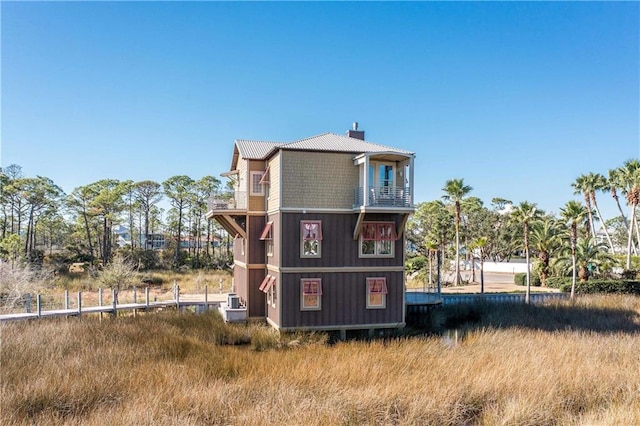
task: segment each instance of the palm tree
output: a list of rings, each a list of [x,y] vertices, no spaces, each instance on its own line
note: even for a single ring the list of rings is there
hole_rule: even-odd
[[[608,252],[606,244],[598,241],[590,236],[589,238],[578,238],[576,242],[575,253],[577,273],[578,279],[582,282],[587,281],[591,274],[591,269],[606,264],[612,264],[616,259]],[[559,262],[565,262],[571,259],[570,249],[569,256],[560,256],[558,259]]]
[[[624,225],[627,230],[629,226],[625,215],[620,204],[618,195],[617,194],[617,189],[621,189],[624,187],[624,183],[622,183],[622,173],[620,169],[612,169],[608,171],[608,186],[612,197],[615,201],[623,221]]]
[[[578,224],[582,222],[587,215],[587,209],[582,204],[572,199],[571,201],[567,202],[564,208],[561,208],[561,217],[569,224],[570,230],[570,245],[572,264],[572,276],[571,299],[573,300],[575,296],[576,272],[576,254],[577,232]]]
[[[479,250],[480,268],[480,284],[481,294],[484,294],[484,274],[483,270],[484,266],[484,260],[486,257],[486,247],[488,243],[488,238],[483,236],[479,237],[472,241],[469,247],[472,250]]]
[[[526,303],[530,303],[530,268],[529,237],[530,225],[541,218],[542,212],[538,210],[535,203],[531,203],[524,201],[515,207],[511,213],[511,218],[517,223],[523,225],[524,235],[524,244],[525,256],[527,267],[526,280],[527,286],[525,300]]]
[[[595,239],[595,229],[593,217],[592,213],[591,198],[591,194],[594,190],[594,183],[592,179],[589,175],[580,175],[571,186],[574,188],[574,195],[582,194],[584,198],[588,213],[588,224],[587,235],[591,234]]]
[[[530,237],[533,248],[537,251],[540,268],[540,275],[541,283],[544,287],[549,276],[550,262],[550,255],[560,247],[560,230],[556,221],[547,217],[544,221],[532,223]]]
[[[633,239],[633,230],[635,225],[637,227],[636,216],[636,209],[640,201],[640,162],[636,159],[626,161],[620,170],[620,175],[621,181],[624,185],[623,190],[627,200],[627,204],[631,207],[627,247],[626,269],[631,269],[631,255]],[[640,240],[640,236],[636,237]],[[636,233],[638,233],[637,228]]]
[[[427,239],[425,242],[425,248],[428,253],[428,266],[429,270],[428,275],[428,283],[431,287],[433,283],[433,258],[435,254],[436,254],[440,247],[438,241],[431,239]]]
[[[461,280],[460,271],[460,255],[459,251],[460,247],[460,233],[461,211],[460,204],[462,200],[473,188],[470,186],[464,184],[464,179],[452,179],[445,182],[445,186],[441,189],[446,193],[442,198],[446,201],[450,201],[454,203],[455,211],[455,228],[456,248],[455,271],[455,285],[459,285]]]
[[[607,179],[604,175],[597,173],[589,173],[589,179],[591,183],[591,191],[590,196],[597,215],[602,225],[602,229],[603,229],[608,242],[608,244],[612,254],[614,254],[614,248],[612,240],[609,233],[605,222],[601,214],[597,203],[596,196],[596,191],[605,191],[609,190],[609,183]]]

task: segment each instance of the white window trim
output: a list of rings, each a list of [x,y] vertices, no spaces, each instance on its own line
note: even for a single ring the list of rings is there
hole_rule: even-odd
[[[319,224],[320,233],[322,233],[322,221],[318,220],[301,220],[300,223],[300,258],[322,258],[322,239],[316,239],[318,246],[318,250],[317,254],[305,254],[304,249],[304,242],[305,244],[304,235],[302,229],[303,223],[308,222],[314,222]]]
[[[322,280],[319,278],[304,278],[300,280],[300,309],[303,311],[318,311],[322,309],[322,295],[323,297],[322,291],[320,294],[316,295],[318,302],[317,306],[305,306],[304,299],[304,285],[306,280],[315,281],[319,281],[320,288],[322,288]]]
[[[267,296],[268,304],[270,304],[272,308],[276,309],[277,299],[277,280],[278,282],[277,278],[270,287]],[[274,295],[275,293],[276,297],[274,299]]]
[[[264,173],[264,171],[250,171],[249,187],[251,197],[252,196],[264,196],[264,188],[262,183],[259,183],[259,186],[260,192],[258,192],[254,191],[254,176],[258,176],[258,181],[260,181],[261,180]]]
[[[382,293],[382,305],[370,305],[370,280],[384,280],[386,288],[386,281],[387,281],[385,277],[367,277],[366,282],[366,309],[386,309],[387,293]]]
[[[382,241],[389,241],[391,245],[391,252],[388,254],[376,254],[378,253],[371,254],[367,254],[363,253],[363,245],[364,241],[362,232],[361,231],[359,241],[359,258],[395,258],[395,239],[387,240]],[[373,223],[380,224],[385,223],[392,224],[395,228],[395,222],[389,221],[373,221]],[[375,250],[377,253],[377,243],[381,240],[366,240],[369,241],[373,241],[374,243]],[[372,223],[368,221],[362,223],[363,227],[365,223]]]
[[[273,257],[274,248],[273,235],[273,221],[269,221],[265,226],[261,235],[260,240],[265,241],[265,250],[267,257]],[[267,229],[268,226],[268,231],[266,235],[265,234],[264,229]]]

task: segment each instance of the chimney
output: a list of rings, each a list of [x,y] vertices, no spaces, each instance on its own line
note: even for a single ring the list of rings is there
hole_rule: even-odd
[[[346,132],[347,137],[363,140],[365,139],[365,132],[362,130],[358,130],[358,123],[354,121],[353,125],[353,129]]]

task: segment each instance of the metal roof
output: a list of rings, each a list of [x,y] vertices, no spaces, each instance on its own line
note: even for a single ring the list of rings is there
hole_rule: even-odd
[[[283,144],[280,142],[258,141],[244,140],[236,140],[236,145],[240,154],[242,158],[249,159],[263,159],[275,148]]]
[[[236,145],[240,155],[244,158],[261,160],[269,157],[271,153],[278,149],[314,151],[358,153],[381,152],[395,153],[405,155],[413,155],[412,152],[404,150],[357,139],[332,133],[323,134],[287,143],[261,141],[241,140],[236,140]]]

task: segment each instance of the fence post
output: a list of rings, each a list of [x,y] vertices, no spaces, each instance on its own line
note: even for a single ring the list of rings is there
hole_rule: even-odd
[[[133,303],[136,304],[137,304],[137,286],[133,286]],[[134,308],[133,311],[134,319],[137,315],[137,309]]]
[[[205,285],[205,310],[206,312],[209,308],[208,299],[208,285]]]
[[[39,293],[37,296],[37,317],[40,318],[41,316],[42,309],[41,296]]]
[[[77,296],[77,305],[78,317],[80,317],[82,312],[82,295],[80,291],[78,291]]]
[[[28,293],[24,296],[26,297],[25,303],[26,313],[31,313],[31,295],[32,294]]]
[[[103,305],[103,290],[101,286],[98,290],[98,302],[100,307],[104,306]],[[102,310],[100,310],[100,321],[102,320],[103,316]]]
[[[113,288],[112,291],[112,297],[113,315],[115,317],[117,317],[117,295],[118,293],[116,288]]]
[[[69,309],[69,293],[68,289],[65,289],[64,296],[65,300],[64,301],[64,309],[67,310]]]
[[[146,287],[145,290],[145,309],[148,313],[149,307],[150,296],[149,291],[149,287]]]
[[[180,296],[179,292],[180,290],[178,285],[176,285],[175,290],[175,297],[176,305],[179,313],[180,309]]]

